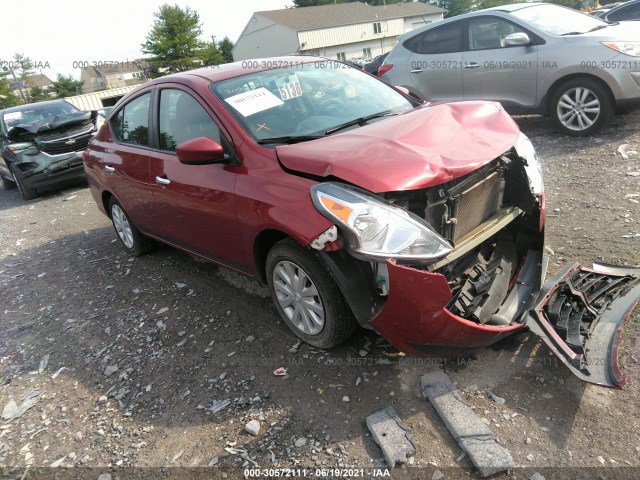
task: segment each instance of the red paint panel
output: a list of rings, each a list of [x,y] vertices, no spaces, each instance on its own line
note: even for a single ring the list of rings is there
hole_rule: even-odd
[[[419,356],[426,354],[409,345],[465,348],[484,347],[490,345],[523,328],[524,324],[517,324],[506,327],[480,325],[457,316],[448,311],[445,306],[451,298],[451,292],[444,275],[423,271],[397,265],[395,261],[389,259],[387,263],[389,275],[390,291],[386,305],[370,324],[395,347],[403,352]]]

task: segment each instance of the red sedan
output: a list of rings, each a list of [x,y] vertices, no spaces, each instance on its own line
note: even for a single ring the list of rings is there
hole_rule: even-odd
[[[277,310],[293,332],[311,345],[329,349],[346,339],[358,325],[377,331],[397,348],[415,355],[464,354],[467,349],[489,345],[527,326],[536,332],[575,374],[587,381],[608,386],[622,386],[616,349],[620,328],[640,293],[638,271],[602,265],[586,270],[572,264],[543,286],[546,262],[543,256],[545,205],[539,162],[532,145],[498,103],[474,102],[423,104],[367,74],[338,62],[312,57],[284,57],[231,64],[172,75],[146,83],[120,101],[83,156],[86,173],[97,206],[110,217],[125,249],[135,256],[147,252],[152,238],[254,277],[268,284]]]

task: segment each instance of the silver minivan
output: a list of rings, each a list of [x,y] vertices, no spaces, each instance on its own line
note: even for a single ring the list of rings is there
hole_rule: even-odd
[[[511,114],[534,113],[550,116],[555,126],[564,133],[575,136],[589,135],[601,129],[615,111],[640,105],[640,32],[634,22],[624,24],[610,23],[565,7],[543,3],[526,3],[496,7],[458,16],[425,26],[401,36],[379,71],[381,78],[391,84],[407,88],[414,96],[431,101],[482,100],[500,101]]]

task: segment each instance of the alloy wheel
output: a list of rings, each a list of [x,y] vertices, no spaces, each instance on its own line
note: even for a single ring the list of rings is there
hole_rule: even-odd
[[[563,126],[571,130],[578,131],[584,130],[592,126],[597,120],[601,112],[600,100],[596,94],[588,88],[582,87],[575,87],[564,92],[558,101],[557,106],[557,115],[559,120]]]

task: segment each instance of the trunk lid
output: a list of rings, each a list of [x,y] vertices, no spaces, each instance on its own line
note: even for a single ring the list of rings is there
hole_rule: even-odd
[[[376,193],[424,188],[443,183],[460,177],[490,162],[514,146],[519,136],[519,128],[498,102],[457,102],[420,107],[401,115],[384,119],[364,126],[308,142],[278,146],[276,152],[280,162],[285,169],[325,178],[337,178]]]

